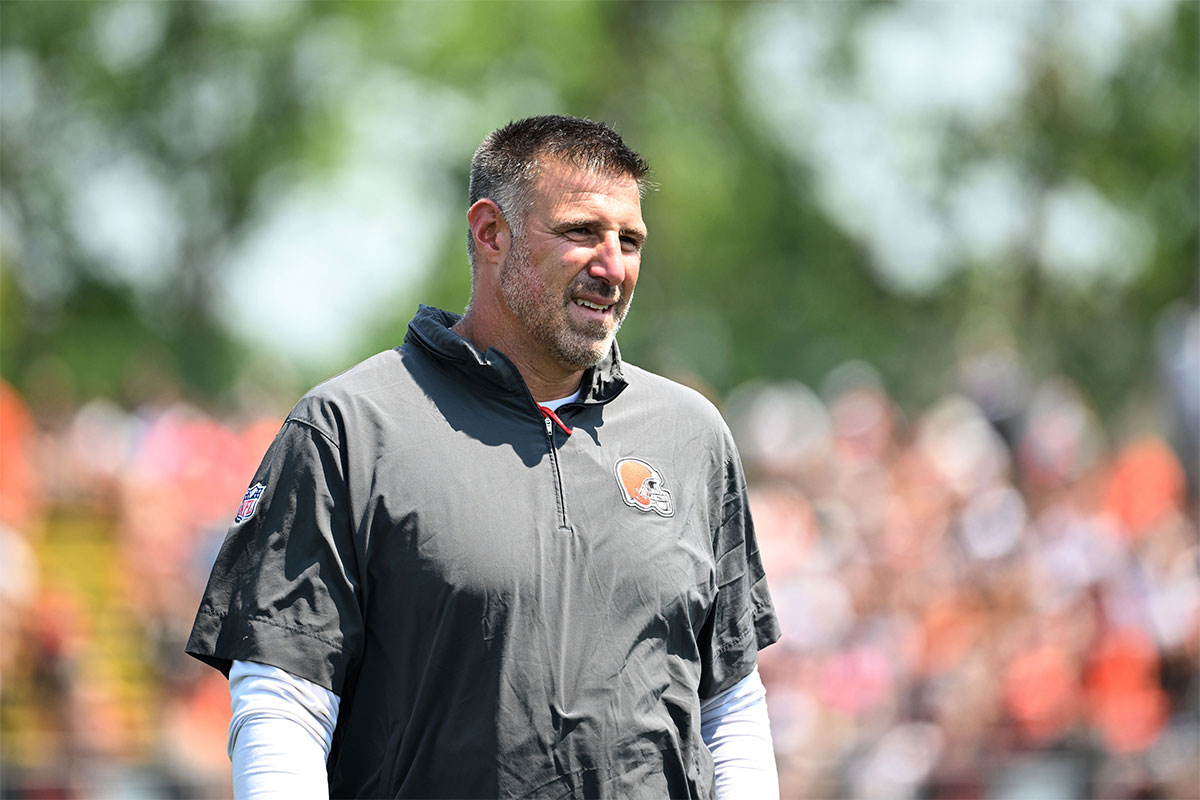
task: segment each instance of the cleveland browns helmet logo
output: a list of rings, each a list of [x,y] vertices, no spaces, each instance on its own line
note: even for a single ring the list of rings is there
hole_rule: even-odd
[[[673,507],[670,492],[665,488],[660,473],[647,463],[635,458],[623,458],[616,463],[616,476],[626,504],[641,511],[648,512],[652,511],[663,517],[673,516]]]

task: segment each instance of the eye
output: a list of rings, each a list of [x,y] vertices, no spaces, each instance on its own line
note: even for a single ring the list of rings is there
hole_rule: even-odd
[[[640,240],[634,237],[628,236],[622,236],[620,239],[622,244],[622,248],[628,252],[638,252],[640,249],[642,244]]]
[[[592,232],[590,228],[581,225],[579,226],[574,226],[563,229],[563,234],[568,237],[574,240],[582,240],[592,236]]]

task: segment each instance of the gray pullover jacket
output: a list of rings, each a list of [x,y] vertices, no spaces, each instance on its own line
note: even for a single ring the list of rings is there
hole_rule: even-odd
[[[270,664],[333,690],[342,700],[328,767],[332,797],[713,797],[713,763],[700,735],[700,701],[728,688],[751,672],[759,650],[779,636],[749,516],[743,474],[730,434],[715,408],[695,392],[621,361],[617,348],[584,376],[582,398],[549,416],[538,408],[513,364],[495,349],[483,353],[448,329],[458,316],[422,306],[402,346],[373,357],[309,392],[290,414],[255,476],[214,566],[186,650],[227,673],[233,658]]]

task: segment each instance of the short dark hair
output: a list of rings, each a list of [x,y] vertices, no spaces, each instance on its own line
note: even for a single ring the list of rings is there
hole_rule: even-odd
[[[468,209],[482,198],[488,198],[497,204],[512,228],[519,229],[530,199],[529,192],[542,160],[553,159],[603,174],[627,175],[636,181],[640,192],[645,189],[649,166],[643,158],[627,146],[618,133],[606,124],[586,119],[559,115],[544,115],[513,121],[489,134],[481,143],[472,160],[470,179]],[[468,234],[468,252],[473,260],[474,250],[473,237]]]

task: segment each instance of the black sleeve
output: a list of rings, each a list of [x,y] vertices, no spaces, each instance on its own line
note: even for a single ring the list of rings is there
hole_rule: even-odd
[[[723,484],[720,500],[719,525],[713,536],[717,594],[701,637],[702,673],[698,696],[708,699],[726,690],[751,673],[757,662],[758,651],[779,640],[780,630],[767,585],[748,504],[746,485],[740,461],[730,435],[726,432]]]
[[[234,659],[270,664],[341,694],[349,666],[355,662],[363,640],[363,623],[359,600],[358,564],[348,503],[342,452],[333,438],[309,423],[289,418],[267,452],[218,555],[186,646],[187,652],[227,674]]]

